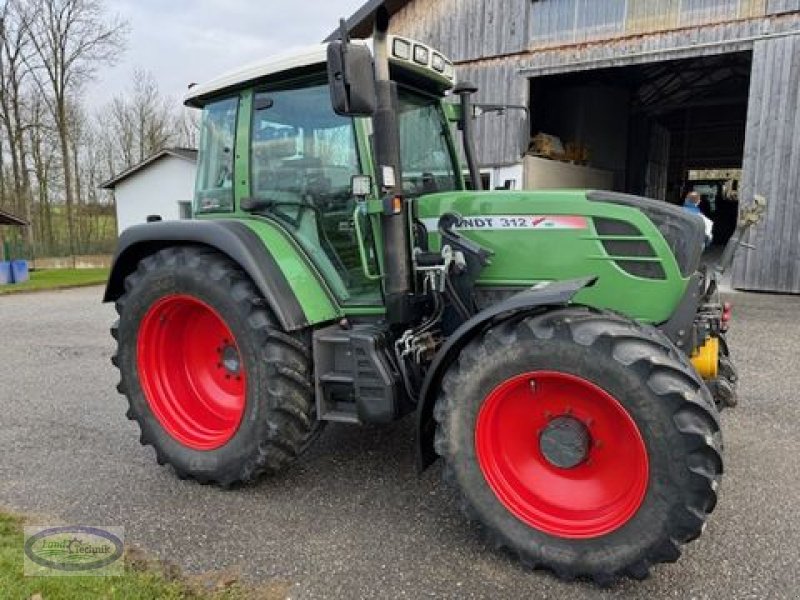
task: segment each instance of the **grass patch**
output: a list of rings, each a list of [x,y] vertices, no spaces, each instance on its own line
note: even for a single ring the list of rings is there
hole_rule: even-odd
[[[23,546],[22,519],[0,511],[0,594],[1,598],[48,600],[98,599],[145,600],[234,600],[256,598],[277,598],[275,588],[268,590],[245,590],[229,577],[199,576],[192,578],[184,578],[177,568],[146,558],[139,552],[126,553],[124,575],[115,577],[74,576],[66,577],[24,577],[23,572]],[[281,597],[285,597],[289,586],[285,586]]]
[[[104,284],[108,278],[109,270],[105,268],[91,268],[87,269],[50,269],[31,271],[30,280],[21,284],[0,285],[0,295],[25,292],[50,290]]]

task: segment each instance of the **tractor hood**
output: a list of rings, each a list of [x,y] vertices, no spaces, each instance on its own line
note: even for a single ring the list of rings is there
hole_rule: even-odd
[[[488,292],[510,293],[540,282],[597,276],[598,284],[580,293],[577,301],[600,307],[614,308],[644,322],[661,323],[669,318],[685,292],[689,277],[697,269],[703,246],[704,232],[701,220],[677,207],[662,202],[615,193],[575,190],[520,192],[497,191],[491,192],[458,191],[423,196],[418,199],[418,217],[429,233],[431,247],[437,247],[440,243],[437,231],[438,217],[445,213],[455,213],[463,217],[459,232],[494,252],[491,262],[482,272],[477,285]],[[636,291],[619,298],[622,289]]]

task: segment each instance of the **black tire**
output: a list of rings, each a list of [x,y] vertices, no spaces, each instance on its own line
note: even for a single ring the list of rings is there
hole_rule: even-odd
[[[274,474],[288,467],[316,436],[320,429],[315,414],[308,334],[289,334],[282,331],[247,275],[227,257],[207,248],[188,246],[166,248],[143,259],[125,281],[125,293],[115,302],[119,318],[112,328],[112,335],[117,341],[117,351],[111,361],[120,369],[121,381],[117,390],[126,396],[130,405],[127,416],[137,422],[141,430],[141,444],[154,446],[158,464],[172,464],[179,477],[226,486],[253,481],[263,474]],[[199,450],[185,445],[168,432],[155,415],[143,391],[137,366],[137,341],[142,321],[148,310],[161,299],[175,294],[196,298],[213,308],[224,320],[235,339],[247,377],[242,418],[233,436],[223,446],[209,450]]]
[[[610,313],[575,307],[501,323],[471,342],[447,372],[433,413],[437,422],[436,451],[445,460],[445,480],[460,489],[462,509],[472,521],[477,521],[495,546],[509,548],[526,567],[550,569],[560,578],[588,577],[605,586],[619,576],[647,578],[651,565],[678,560],[681,545],[698,537],[717,502],[717,489],[722,470],[722,443],[718,417],[708,389],[667,338],[655,330]],[[476,437],[477,416],[488,395],[502,383],[531,371],[567,373],[592,383],[616,399],[631,417],[644,442],[649,468],[644,495],[635,513],[613,531],[585,539],[560,537],[533,527],[516,517],[491,488],[479,464]]]

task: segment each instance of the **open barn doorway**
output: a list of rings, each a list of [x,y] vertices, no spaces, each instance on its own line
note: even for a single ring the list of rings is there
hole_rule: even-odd
[[[558,137],[586,167],[608,171],[615,190],[656,198],[680,205],[689,191],[698,191],[702,197],[701,209],[714,223],[714,244],[724,244],[734,230],[738,206],[738,191],[742,165],[752,56],[749,51],[577,72],[533,78],[530,82],[532,135],[543,133]]]

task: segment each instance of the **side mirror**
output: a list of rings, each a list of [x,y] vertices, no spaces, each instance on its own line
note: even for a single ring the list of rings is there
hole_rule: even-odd
[[[344,116],[371,116],[375,112],[377,104],[377,98],[372,54],[367,46],[340,41],[329,43],[327,54],[328,75],[332,106],[336,114]]]

